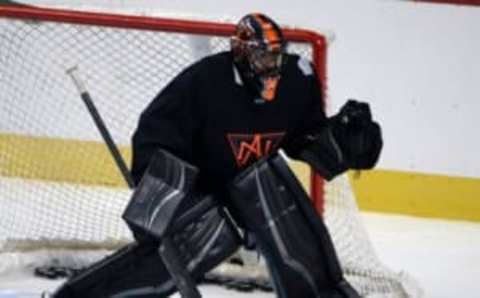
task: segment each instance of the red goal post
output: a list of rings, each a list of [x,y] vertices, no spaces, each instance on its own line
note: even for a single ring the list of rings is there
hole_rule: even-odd
[[[78,24],[101,26],[130,29],[146,30],[179,33],[183,33],[216,36],[229,37],[234,32],[235,24],[204,21],[197,21],[152,17],[135,16],[105,13],[76,11],[33,7],[20,5],[6,5],[0,7],[0,17],[7,18]],[[287,41],[311,44],[312,54],[311,59],[318,75],[319,80],[322,86],[323,98],[326,99],[327,63],[327,40],[325,36],[310,30],[289,28],[282,28]],[[320,214],[323,212],[324,180],[312,171],[310,179],[310,188],[313,204]]]

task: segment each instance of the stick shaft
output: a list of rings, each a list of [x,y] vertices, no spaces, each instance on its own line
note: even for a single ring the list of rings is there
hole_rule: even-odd
[[[174,272],[176,273],[171,275],[182,297],[189,298],[201,298],[201,294],[195,285],[195,282],[190,275],[186,268],[184,263],[182,262],[174,245],[170,237],[165,237],[162,241],[159,248],[159,253],[167,269],[170,273]]]
[[[135,186],[129,170],[118,148],[115,144],[110,134],[96,108],[88,92],[86,92],[81,94],[81,97],[90,113],[110,152],[116,164],[129,188],[133,189]]]
[[[134,183],[132,177],[128,168],[124,160],[109,131],[97,109],[90,95],[82,81],[79,77],[77,73],[78,68],[70,68],[67,72],[71,77],[80,94],[80,96],[88,110],[92,118],[115,162],[125,181],[130,189],[134,188]]]

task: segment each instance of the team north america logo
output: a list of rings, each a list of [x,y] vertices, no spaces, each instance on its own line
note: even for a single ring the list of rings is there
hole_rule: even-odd
[[[227,134],[227,137],[233,152],[237,165],[241,168],[254,162],[267,155],[279,146],[280,143],[285,134],[284,132],[280,132],[276,133],[266,133],[244,134]]]

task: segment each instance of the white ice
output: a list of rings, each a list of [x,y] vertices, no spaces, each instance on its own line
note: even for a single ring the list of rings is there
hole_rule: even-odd
[[[425,292],[425,297],[432,298],[471,298],[480,297],[480,223],[418,218],[414,217],[367,213],[362,213],[365,224],[377,253],[385,264],[394,269],[407,271],[419,281]],[[42,290],[53,290],[60,282],[37,279],[31,275],[20,271],[6,276],[0,276],[0,298],[25,298],[38,297],[38,293]],[[208,298],[243,298],[261,298],[274,297],[273,294],[259,292],[247,293],[241,293],[214,286],[200,286],[202,296]]]

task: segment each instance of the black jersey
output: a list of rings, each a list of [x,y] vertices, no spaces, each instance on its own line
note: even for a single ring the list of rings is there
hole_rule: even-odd
[[[239,171],[260,158],[282,147],[289,149],[294,138],[311,127],[321,125],[325,122],[320,89],[317,77],[310,63],[296,55],[287,55],[285,64],[282,66],[281,77],[274,101],[263,102],[256,93],[246,86],[234,65],[231,52],[223,52],[203,59],[184,70],[158,94],[141,115],[133,140],[132,174],[137,184],[143,174],[153,153],[159,148],[165,149],[199,168],[200,172],[200,188],[208,192],[214,192],[236,175]]]

